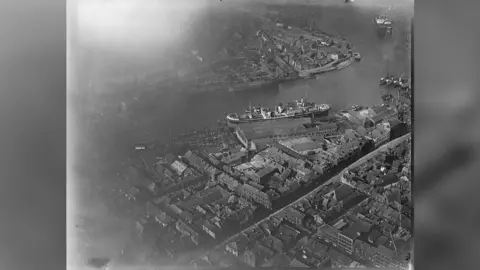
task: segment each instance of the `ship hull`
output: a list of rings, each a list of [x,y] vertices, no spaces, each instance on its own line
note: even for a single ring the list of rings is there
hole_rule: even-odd
[[[234,119],[227,117],[226,120],[231,123],[236,124],[245,123],[249,123],[260,122],[277,120],[282,119],[302,118],[311,117],[315,117],[328,116],[330,109],[326,110],[313,112],[301,113],[290,116],[281,116],[269,118],[262,118],[242,119]]]

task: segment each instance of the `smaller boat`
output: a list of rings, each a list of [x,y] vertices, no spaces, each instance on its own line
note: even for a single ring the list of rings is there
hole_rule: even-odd
[[[382,77],[380,80],[380,85],[385,85],[386,83],[386,77]]]
[[[400,79],[399,82],[399,86],[401,89],[405,89],[410,88],[410,80],[407,78],[404,77]]]
[[[395,78],[394,76],[389,76],[391,77],[387,77],[385,81],[387,86],[393,85],[392,84]]]
[[[357,111],[359,111],[363,109],[365,107],[355,104],[353,104],[350,108],[350,110]]]
[[[392,83],[394,87],[395,87],[399,86],[400,78],[394,77],[393,76]]]
[[[380,81],[380,85],[386,85],[388,86],[392,84],[394,79],[395,79],[394,76],[392,76],[387,73],[387,75],[386,76],[381,78]]]

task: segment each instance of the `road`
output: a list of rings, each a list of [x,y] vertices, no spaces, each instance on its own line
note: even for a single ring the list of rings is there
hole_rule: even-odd
[[[279,214],[287,208],[292,206],[319,192],[323,187],[330,184],[340,180],[341,175],[343,174],[345,170],[351,169],[365,162],[369,159],[378,154],[387,150],[392,147],[397,145],[411,137],[410,133],[407,134],[388,143],[379,147],[379,148],[372,152],[366,155],[354,163],[349,166],[341,172],[335,176],[331,178],[324,183],[298,199],[261,220],[250,226],[238,233],[228,238],[217,245],[213,248],[216,249],[221,248],[241,234],[256,227],[260,224],[273,217]]]

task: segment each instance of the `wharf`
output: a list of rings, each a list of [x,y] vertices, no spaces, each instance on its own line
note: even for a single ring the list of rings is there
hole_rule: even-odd
[[[315,74],[316,75],[331,71],[343,69],[353,64],[355,61],[354,57],[349,57],[348,59],[331,63],[326,66],[314,69],[306,70],[299,72],[299,76],[302,77],[307,77]]]

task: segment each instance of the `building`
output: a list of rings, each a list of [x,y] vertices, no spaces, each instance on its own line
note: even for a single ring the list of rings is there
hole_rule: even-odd
[[[170,216],[158,206],[151,202],[147,202],[146,207],[146,211],[148,216],[153,217],[155,221],[164,227],[165,227],[174,222],[173,218]]]
[[[406,124],[402,122],[397,119],[391,119],[390,121],[389,119],[390,129],[390,140],[393,140],[402,136],[406,134],[407,132],[407,128]]]
[[[351,236],[352,235],[345,235],[341,233],[339,233],[338,237],[338,241],[339,247],[343,249],[348,253],[352,254],[353,252],[353,241],[355,237]],[[351,238],[353,237],[353,239]]]
[[[251,249],[247,249],[244,254],[244,259],[245,263],[252,267],[257,267],[262,265],[272,258],[274,256],[275,252],[269,248],[257,242]]]
[[[287,207],[282,213],[283,218],[294,224],[298,226],[302,225],[302,222],[305,216],[306,215],[297,210],[292,207]]]
[[[289,168],[285,169],[280,175],[279,178],[282,182],[286,180],[286,179],[292,175],[292,170]]]
[[[181,190],[189,187],[198,185],[202,183],[205,183],[208,178],[207,176],[203,175],[190,175],[185,177],[176,184],[175,184],[164,189],[158,189],[157,194],[157,195],[162,196],[169,194],[172,194]]]
[[[401,239],[398,239],[394,241],[389,240],[390,238],[381,233],[381,228],[373,227],[370,232],[362,234],[354,240],[354,257],[359,260],[364,261],[368,261],[377,267],[399,269],[407,269],[409,264],[411,248],[412,248],[410,239],[406,241]]]
[[[374,247],[372,245],[368,240],[368,236],[361,236],[354,240],[354,251],[353,256],[354,254],[355,259],[362,261],[372,261],[373,259],[373,255],[375,251]]]
[[[357,220],[355,223],[349,226],[342,230],[343,231],[338,234],[338,241],[339,247],[346,251],[347,253],[352,254],[354,253],[354,240],[361,236],[363,234],[368,234],[372,226],[373,225],[363,221]]]
[[[172,169],[178,174],[176,175],[182,175],[185,170],[187,169],[187,164],[186,166],[183,162],[176,160],[171,164]]]
[[[183,211],[180,215],[181,219],[187,223],[190,224],[193,222],[193,214],[191,212],[187,211]]]
[[[237,238],[230,242],[226,245],[226,251],[230,253],[236,257],[238,257],[244,253],[250,241],[249,240],[245,235],[241,234],[237,237]]]
[[[311,141],[313,142],[305,142],[300,144],[296,144],[291,147],[292,149],[300,154],[305,155],[310,154],[308,153],[312,151],[315,152],[317,151],[315,150],[322,149],[323,146],[322,143],[315,141]]]
[[[290,264],[290,267],[301,268],[311,268],[310,266],[305,263],[301,261],[296,258],[293,258],[293,259]]]
[[[326,242],[331,244],[336,247],[340,246],[339,245],[339,237],[338,237],[340,230],[330,225],[326,224],[325,224],[321,226],[319,230],[320,232],[319,237],[326,241]]]
[[[247,152],[245,151],[240,150],[236,151],[230,151],[223,155],[222,159],[220,160],[224,163],[229,165],[234,166],[238,165],[244,162],[244,161],[247,156]]]
[[[218,175],[220,172],[218,169],[212,166],[199,156],[191,151],[188,151],[185,155],[184,157],[188,163],[190,165],[194,168],[200,172],[202,172],[212,176]]]
[[[227,186],[228,190],[233,191],[235,191],[237,187],[240,183],[237,180],[230,176],[224,173],[222,174],[220,174],[218,178],[218,182],[222,183]]]
[[[182,233],[182,235],[185,235],[190,236],[191,239],[194,244],[199,245],[199,236],[197,232],[191,227],[184,222],[180,220],[178,220],[176,224],[176,229]]]
[[[245,185],[240,186],[239,192],[241,196],[246,197],[244,198],[250,199],[264,206],[265,208],[270,209],[272,208],[272,202],[270,201],[270,197],[265,193],[252,186],[248,184],[243,184]]]
[[[266,167],[260,170],[256,173],[258,181],[258,182],[263,183],[265,182],[272,176],[276,173],[276,169],[271,167]]]
[[[311,252],[304,250],[300,251],[300,250],[295,253],[294,261],[295,261],[294,265],[292,262],[292,267],[302,267],[307,268],[324,269],[331,268],[332,264],[331,265],[331,260],[329,256],[319,256]]]
[[[369,133],[369,137],[371,137],[376,146],[380,145],[390,139],[390,129],[391,131],[390,124],[387,122],[384,122],[377,124],[375,128],[372,132]]]
[[[321,136],[326,137],[338,135],[338,127],[336,123],[330,123],[326,124],[318,125],[313,128],[309,129],[306,131],[307,135],[312,136]]]
[[[375,126],[385,120],[387,121],[398,117],[398,113],[395,109],[385,106],[381,106],[373,108],[374,113],[376,114],[367,118],[371,122],[367,125],[370,126],[372,125]]]
[[[248,265],[252,267],[256,267],[257,265],[257,257],[253,250],[246,250],[244,253],[244,262]]]
[[[345,269],[350,267],[350,266],[353,262],[353,260],[347,256],[339,252],[334,249],[331,249],[329,253],[331,260],[332,264],[332,268],[341,268]]]
[[[389,268],[404,269],[408,269],[409,259],[410,261],[409,255],[411,251],[411,241],[396,240],[394,241],[388,240],[383,243],[376,246],[373,256],[372,261],[375,266],[380,267]]]
[[[311,123],[311,118],[286,118],[284,119],[280,119],[273,121],[265,121],[249,123],[242,123],[237,125],[236,129],[236,133],[237,137],[240,141],[245,147],[249,147],[249,142],[259,139],[266,138],[281,139],[293,136],[302,134],[302,131],[306,130],[304,125]]]
[[[294,227],[295,226],[290,226],[285,222],[283,222],[279,225],[278,230],[279,234],[277,236],[284,244],[285,245],[295,244],[298,240],[299,237],[301,233],[298,229],[292,227]]]
[[[271,199],[272,199],[267,193],[260,191],[259,193],[258,191],[256,198],[256,202],[260,204],[266,208],[268,209],[272,209],[272,203]]]
[[[202,227],[203,231],[204,231],[213,238],[216,239],[219,235],[219,231],[218,227],[217,227],[211,223],[207,220],[205,220],[202,225]]]
[[[392,257],[395,256],[394,251],[391,250],[387,248],[382,245],[380,245],[376,250],[376,251],[373,256],[372,260],[373,264],[377,267],[387,268],[391,265],[392,261]]]

